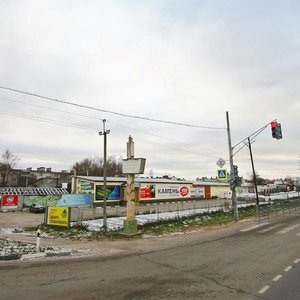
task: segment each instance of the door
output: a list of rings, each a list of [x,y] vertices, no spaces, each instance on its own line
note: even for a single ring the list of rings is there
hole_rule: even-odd
[[[210,199],[211,197],[211,190],[210,186],[205,186],[204,189],[205,199]]]

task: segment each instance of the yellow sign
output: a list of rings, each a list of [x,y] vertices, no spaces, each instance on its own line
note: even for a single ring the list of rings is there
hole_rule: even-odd
[[[67,207],[48,207],[47,224],[49,225],[62,226],[69,227],[69,208]]]

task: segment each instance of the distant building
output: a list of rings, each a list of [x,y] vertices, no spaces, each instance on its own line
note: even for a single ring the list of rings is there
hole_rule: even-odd
[[[185,200],[192,199],[230,198],[231,194],[229,184],[215,181],[210,182],[200,180],[194,181],[165,178],[155,178],[135,177],[135,187],[136,199],[140,201],[159,201],[177,199]],[[72,180],[72,193],[81,194],[94,194],[94,202],[101,202],[103,199],[103,177],[91,176],[74,176]],[[106,183],[107,197],[108,200],[126,201],[126,191],[127,185],[125,177],[107,177]]]
[[[34,170],[30,167],[26,169],[9,169],[9,175],[6,182],[4,180],[6,176],[7,168],[0,167],[0,180],[1,178],[0,186],[5,187],[3,186],[12,187],[38,187],[59,188],[66,185],[67,183],[70,187],[73,173],[65,170],[57,171],[52,171],[52,168],[46,167],[40,167]]]

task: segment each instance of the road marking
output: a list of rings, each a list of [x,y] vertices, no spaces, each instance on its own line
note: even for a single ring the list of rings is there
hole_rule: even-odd
[[[284,225],[284,223],[279,223],[275,225],[262,230],[258,231],[258,233],[264,233],[272,230],[276,228],[280,227]]]
[[[295,224],[297,225],[293,225],[281,230],[276,233],[278,234],[284,234],[289,232],[299,227],[300,225],[300,224]]]
[[[296,264],[299,262],[300,262],[300,259],[297,259],[293,262]]]
[[[287,272],[290,271],[292,268],[292,266],[288,266],[288,267],[283,270]]]
[[[275,282],[282,278],[282,275],[278,274],[280,275],[278,275],[274,278],[273,279],[274,283]]]
[[[239,230],[242,232],[245,232],[253,230],[263,226],[265,226],[269,224],[269,222],[264,222],[266,223],[262,223],[255,225],[254,225],[250,227],[243,229]]]
[[[271,286],[266,286],[264,287],[260,290],[257,292],[260,294],[262,294],[266,292],[270,287]]]

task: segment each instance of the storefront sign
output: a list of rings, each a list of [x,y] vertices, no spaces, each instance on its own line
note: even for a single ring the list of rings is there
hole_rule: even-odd
[[[2,198],[1,204],[2,208],[9,209],[14,209],[18,207],[18,195],[3,195]]]
[[[168,198],[172,199],[173,198],[181,198],[190,197],[191,186],[190,185],[170,184],[142,184],[142,185],[140,189],[140,199],[150,199],[154,198],[159,199]]]
[[[94,188],[94,183],[90,181],[82,180],[79,181],[80,190],[92,190],[93,192]]]

